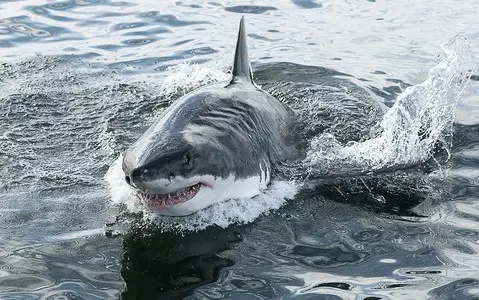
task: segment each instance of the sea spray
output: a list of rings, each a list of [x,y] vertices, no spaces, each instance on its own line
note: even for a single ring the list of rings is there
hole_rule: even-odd
[[[422,83],[408,88],[398,96],[396,102],[386,113],[380,123],[380,134],[376,137],[359,143],[353,142],[343,145],[335,140],[330,134],[319,135],[312,140],[306,160],[310,172],[317,176],[320,173],[354,173],[367,172],[417,164],[430,158],[436,143],[445,141],[445,137],[451,134],[455,108],[466,85],[477,66],[467,43],[464,38],[458,36],[443,46],[443,51],[440,62],[430,70],[428,78]],[[445,150],[449,149],[451,145],[444,145]]]

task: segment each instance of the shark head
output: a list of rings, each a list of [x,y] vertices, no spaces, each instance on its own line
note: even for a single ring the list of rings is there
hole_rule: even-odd
[[[252,110],[248,104],[237,100],[239,93],[246,91],[262,94],[254,86],[246,48],[246,36],[244,30],[244,18],[241,19],[233,69],[233,78],[227,86],[217,85],[192,92],[174,102],[124,154],[123,167],[126,182],[136,191],[139,198],[149,209],[159,214],[180,216],[188,215],[218,202],[234,198],[253,197],[266,187],[270,177],[270,167],[267,158],[258,150],[261,145],[252,136],[258,118],[250,114]]]
[[[173,215],[177,216],[188,215],[218,202],[237,197],[251,197],[257,194],[261,187],[257,176],[246,178],[237,178],[232,170],[237,169],[229,155],[230,151],[226,151],[211,141],[197,136],[198,140],[194,144],[180,137],[152,140],[141,139],[126,151],[123,162],[123,168],[126,182],[137,191],[138,198],[152,211],[165,215]]]

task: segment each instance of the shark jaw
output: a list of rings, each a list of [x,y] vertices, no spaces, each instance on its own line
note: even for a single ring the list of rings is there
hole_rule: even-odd
[[[148,207],[152,207],[156,210],[161,210],[168,207],[183,203],[192,199],[199,191],[203,184],[197,182],[197,184],[172,192],[168,194],[149,194],[138,191],[138,195],[141,201],[147,205]]]
[[[187,216],[212,205],[216,203],[232,199],[245,198],[251,198],[261,193],[267,186],[269,179],[264,176],[254,176],[243,179],[237,179],[232,175],[227,178],[217,178],[206,175],[185,179],[181,178],[177,178],[169,184],[168,194],[153,192],[156,190],[165,190],[164,180],[156,180],[146,183],[148,187],[147,192],[136,189],[138,198],[150,211],[161,215],[176,216]]]

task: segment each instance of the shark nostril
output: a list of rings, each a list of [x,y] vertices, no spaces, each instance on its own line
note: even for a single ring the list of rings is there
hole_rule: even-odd
[[[126,183],[130,185],[130,176],[125,176],[125,181],[128,182]]]

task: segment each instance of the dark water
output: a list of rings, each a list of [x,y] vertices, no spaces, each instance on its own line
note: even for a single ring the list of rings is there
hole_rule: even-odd
[[[458,32],[467,38],[471,51],[460,47],[459,56],[464,57],[470,52],[478,58],[477,2],[435,1],[385,3],[370,1],[264,1],[251,3],[179,1],[172,3],[109,1],[2,1],[0,10],[0,299],[114,299],[121,296],[125,299],[479,299],[479,187],[479,105],[477,76],[473,76],[457,103],[453,128],[441,137],[452,147],[439,146],[430,151],[434,157],[412,166],[352,178],[332,176],[298,191],[292,200],[285,201],[277,187],[269,198],[251,199],[267,203],[253,209],[259,217],[231,212],[245,208],[243,204],[224,206],[208,228],[194,232],[171,232],[149,227],[114,205],[104,175],[119,155],[151,123],[152,119],[182,93],[207,82],[227,79],[239,17],[246,15],[250,52],[258,85],[289,104],[310,123],[305,135],[309,138],[330,132],[341,144],[353,140],[361,143],[376,136],[377,123],[406,88],[426,80],[428,70],[437,65],[441,46]],[[104,235],[112,228],[122,227],[124,233],[114,238]],[[442,74],[452,91],[454,81],[449,77],[455,70]],[[371,153],[366,159],[380,157],[383,153]],[[439,116],[453,116],[453,110]],[[228,225],[232,220],[246,223]],[[432,98],[449,94],[437,93]],[[336,170],[325,164],[327,171]]]

